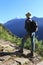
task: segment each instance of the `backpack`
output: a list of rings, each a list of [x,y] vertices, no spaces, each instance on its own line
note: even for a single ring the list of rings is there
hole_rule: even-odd
[[[26,20],[25,23],[25,28],[27,32],[35,32],[38,27],[37,23],[33,20],[32,21],[30,20]]]

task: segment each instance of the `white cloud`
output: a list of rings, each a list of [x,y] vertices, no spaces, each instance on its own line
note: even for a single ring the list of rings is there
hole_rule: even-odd
[[[0,21],[0,23],[5,23],[2,21]]]

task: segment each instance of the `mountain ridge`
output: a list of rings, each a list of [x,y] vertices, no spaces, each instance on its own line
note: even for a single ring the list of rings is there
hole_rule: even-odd
[[[27,33],[24,27],[25,25],[25,19],[27,18],[22,19],[22,18],[18,19],[13,19],[9,21],[6,21],[8,22],[4,24],[5,27],[9,29],[12,33],[20,37],[24,37],[26,35],[24,34],[28,34]],[[38,39],[41,40],[43,40],[43,35],[42,37],[43,33],[43,28],[42,30],[43,26],[43,18],[38,18],[34,16],[34,17],[31,18],[34,20],[38,23],[38,28],[39,28],[37,33],[36,34],[38,35]]]

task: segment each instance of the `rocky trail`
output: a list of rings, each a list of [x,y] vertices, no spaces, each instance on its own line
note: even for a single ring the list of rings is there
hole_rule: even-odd
[[[17,44],[11,43],[11,42],[0,39],[0,65],[43,65],[43,61],[41,61],[41,57],[36,54],[34,55],[37,55],[33,58],[31,58],[30,54],[30,50],[24,49],[23,52],[24,50],[23,54],[21,54],[17,52],[19,48],[19,47],[15,45]]]

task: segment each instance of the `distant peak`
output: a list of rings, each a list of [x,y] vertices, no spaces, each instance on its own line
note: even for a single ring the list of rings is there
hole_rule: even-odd
[[[34,18],[38,18],[35,16],[31,17]]]

